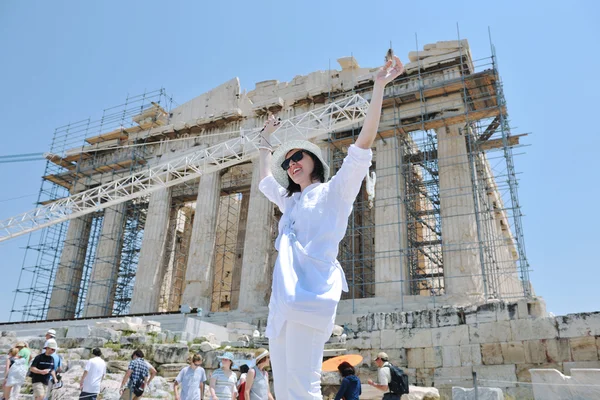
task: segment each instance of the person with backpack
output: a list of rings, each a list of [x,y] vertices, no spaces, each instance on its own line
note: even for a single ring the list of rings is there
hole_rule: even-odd
[[[409,393],[408,377],[403,371],[403,370],[391,364],[388,355],[384,352],[380,352],[375,360],[375,362],[378,367],[378,383],[374,383],[371,379],[368,380],[368,384],[382,391],[387,391],[382,398],[384,400],[400,400],[401,396]]]

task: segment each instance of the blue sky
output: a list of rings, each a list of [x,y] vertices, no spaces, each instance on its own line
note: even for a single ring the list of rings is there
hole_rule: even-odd
[[[474,58],[489,57],[488,25],[492,31],[514,133],[533,133],[525,139],[525,154],[515,158],[520,177],[520,200],[523,207],[526,250],[533,271],[530,276],[537,293],[546,299],[549,311],[559,314],[600,310],[598,283],[599,218],[595,201],[599,194],[596,167],[600,131],[595,123],[599,78],[600,3],[593,1],[402,2],[398,1],[236,1],[220,2],[184,1],[30,1],[0,0],[0,116],[0,155],[48,151],[54,128],[89,117],[99,118],[103,109],[123,102],[125,96],[164,87],[180,104],[236,76],[241,80],[242,87],[251,90],[256,82],[269,79],[289,80],[295,76],[336,65],[335,59],[352,54],[362,66],[378,66],[391,40],[401,59],[416,48],[415,33],[420,46],[440,40],[455,40],[457,22],[461,37],[469,40]],[[44,161],[14,164],[0,164],[0,220],[31,209],[39,189]],[[0,294],[0,321],[8,319],[27,240],[27,236],[0,243],[0,266],[5,280]]]

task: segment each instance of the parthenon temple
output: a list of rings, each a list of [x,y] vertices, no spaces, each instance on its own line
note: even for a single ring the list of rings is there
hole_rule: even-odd
[[[343,304],[387,304],[409,308],[415,304],[476,304],[491,299],[512,300],[532,295],[521,225],[513,152],[523,135],[512,134],[495,56],[474,60],[467,40],[434,42],[400,57],[405,60],[406,73],[387,86],[371,171],[357,197],[338,256],[351,290],[342,296]],[[48,320],[179,311],[183,308],[213,312],[246,312],[267,309],[275,254],[274,244],[280,212],[259,191],[259,160],[255,157],[205,172],[183,183],[133,195],[77,217],[43,228],[38,243],[30,246],[24,272],[32,277],[21,279],[13,312],[24,320]],[[296,76],[289,82],[270,80],[256,83],[254,89],[246,91],[236,77],[180,105],[163,89],[128,97],[123,105],[104,110],[102,118],[82,120],[56,129],[41,187],[40,204],[44,206],[157,166],[162,165],[260,129],[271,112],[284,121],[301,117],[354,94],[369,101],[377,68],[360,66],[354,57],[342,57],[337,68]],[[361,120],[349,126],[320,134],[314,138],[334,174],[361,129]]]

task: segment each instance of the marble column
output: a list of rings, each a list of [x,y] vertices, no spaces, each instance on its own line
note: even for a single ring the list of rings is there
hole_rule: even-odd
[[[214,258],[218,212],[220,201],[220,195],[221,177],[219,171],[201,177],[198,193],[194,220],[193,224],[185,278],[185,287],[180,304],[185,304],[193,308],[201,308],[206,312],[210,311],[212,296],[212,287],[214,267]]]
[[[376,283],[375,292],[376,297],[397,299],[401,296],[410,294],[409,287],[409,277],[406,260],[404,253],[407,246],[407,232],[405,207],[402,200],[405,193],[404,177],[402,171],[400,145],[397,137],[392,137],[385,140],[377,140],[376,145],[376,171],[377,179],[375,189],[375,278]]]
[[[483,278],[479,256],[480,247],[478,241],[473,192],[471,169],[465,137],[459,124],[437,129],[438,145],[438,159],[440,190],[442,237],[442,244],[445,290],[446,294],[471,302],[481,300],[483,296]]]
[[[257,307],[266,306],[268,302],[267,294],[271,285],[271,269],[269,262],[270,249],[272,245],[272,228],[271,221],[273,213],[273,204],[259,191],[260,178],[259,163],[257,159],[254,161],[247,222],[246,235],[244,247],[238,310],[251,311]]]
[[[150,313],[158,311],[161,287],[163,279],[166,253],[167,232],[171,211],[171,188],[165,188],[151,193],[144,231],[130,308],[130,313]]]
[[[47,319],[55,319],[74,318],[80,290],[82,276],[89,239],[92,219],[92,215],[89,214],[84,216],[70,220],[60,259],[54,281],[47,314]]]
[[[92,268],[84,310],[84,317],[111,316],[112,312],[120,263],[123,240],[123,235],[126,217],[125,215],[127,203],[124,202],[105,209],[101,233],[96,250],[94,263]]]
[[[236,243],[236,256],[232,272],[231,297],[230,309],[233,310],[237,309],[239,305],[239,301],[242,271],[243,265],[243,257],[245,249],[245,242],[247,225],[247,221],[249,213],[250,191],[242,192],[242,197],[239,215],[237,236]]]

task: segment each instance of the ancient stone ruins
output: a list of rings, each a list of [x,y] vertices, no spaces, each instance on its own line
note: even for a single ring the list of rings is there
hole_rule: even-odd
[[[146,398],[172,397],[170,382],[192,352],[202,354],[207,372],[217,368],[216,356],[229,348],[242,360],[250,359],[252,347],[268,346],[264,333],[275,253],[273,245],[280,213],[260,192],[255,138],[269,113],[275,113],[283,120],[279,138],[305,137],[317,142],[334,174],[361,128],[377,68],[362,68],[352,56],[338,59],[339,68],[297,76],[289,82],[265,81],[245,92],[237,77],[185,103],[176,103],[164,89],[128,97],[123,105],[106,109],[100,119],[89,119],[57,128],[48,154],[38,208],[0,223],[0,242],[33,231],[33,245],[28,247],[11,317],[14,322],[1,325],[0,350],[6,350],[18,339],[27,340],[33,349],[41,348],[41,335],[49,328],[58,329],[60,352],[69,366],[63,398],[74,398],[82,366],[92,347],[101,347],[111,372],[103,384],[103,398],[111,399],[133,349],[142,347],[160,373]],[[373,355],[382,350],[409,374],[415,398],[474,399],[473,385],[480,387],[479,398],[553,399],[580,398],[596,389],[590,383],[600,365],[596,335],[600,335],[600,314],[579,314],[551,317],[529,281],[513,152],[524,135],[512,134],[495,57],[473,59],[467,40],[438,42],[409,53],[406,73],[386,88],[379,135],[375,144],[373,166],[355,203],[338,257],[351,288],[339,304],[336,331],[327,345],[326,357],[357,352],[364,357],[358,373],[363,382],[376,376]],[[331,395],[339,384],[338,374],[323,375],[324,395]],[[381,398],[364,384],[364,398]]]

